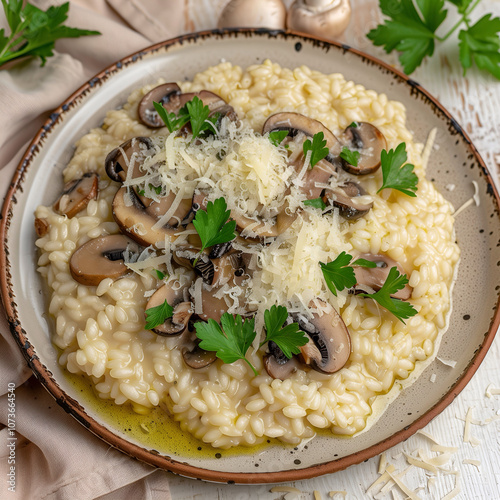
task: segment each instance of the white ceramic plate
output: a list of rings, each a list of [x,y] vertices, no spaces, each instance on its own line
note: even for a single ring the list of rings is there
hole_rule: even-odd
[[[1,231],[0,266],[2,293],[13,334],[36,375],[63,407],[91,431],[112,445],[139,459],[183,475],[215,481],[247,483],[289,481],[336,471],[369,458],[408,437],[446,407],[468,382],[486,353],[499,323],[497,308],[500,278],[500,225],[497,192],[484,164],[464,132],[443,108],[416,83],[381,62],[350,48],[293,34],[255,30],[225,32],[210,32],[187,36],[153,46],[125,59],[102,72],[77,91],[56,110],[30,146],[17,171],[4,205]],[[457,361],[454,369],[435,360],[412,386],[403,391],[370,430],[353,439],[341,439],[322,434],[300,450],[275,444],[264,449],[235,451],[198,449],[196,440],[179,440],[180,429],[171,425],[161,440],[129,430],[137,423],[118,413],[128,424],[118,423],[112,407],[95,401],[91,393],[69,379],[58,365],[57,354],[50,341],[52,319],[48,317],[42,279],[36,271],[37,254],[33,226],[33,213],[38,204],[52,204],[62,186],[61,172],[73,153],[73,144],[90,129],[101,124],[107,110],[121,106],[133,89],[156,81],[160,76],[169,81],[189,79],[208,66],[226,60],[245,67],[269,58],[289,68],[305,64],[324,73],[341,72],[347,78],[404,103],[408,111],[408,124],[417,142],[425,142],[430,129],[437,127],[436,149],[427,175],[457,208],[474,194],[473,181],[478,183],[480,204],[469,208],[457,218],[456,235],[463,255],[453,296],[453,310],[449,331],[443,336],[438,356]],[[447,184],[455,184],[453,192],[444,192]],[[436,374],[436,383],[430,382],[431,374]]]

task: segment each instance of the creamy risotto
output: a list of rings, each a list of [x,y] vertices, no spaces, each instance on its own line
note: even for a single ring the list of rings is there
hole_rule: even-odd
[[[273,437],[294,445],[314,436],[319,428],[340,435],[354,436],[372,422],[381,401],[388,401],[396,381],[407,381],[433,358],[451,308],[451,287],[460,252],[454,240],[453,208],[426,178],[423,145],[414,142],[406,124],[405,106],[334,74],[327,75],[302,67],[290,70],[268,61],[243,69],[225,62],[196,75],[193,81],[167,85],[169,97],[147,94],[163,81],[134,91],[121,109],[108,111],[102,126],[82,137],[64,173],[65,193],[54,205],[36,209],[37,245],[40,251],[39,270],[50,286],[49,312],[55,319],[54,343],[61,351],[60,362],[68,371],[89,376],[99,397],[112,400],[118,405],[129,404],[140,414],[160,405],[187,432],[217,448],[254,445]],[[409,283],[395,299],[411,304],[417,313],[403,321],[363,293],[373,293],[384,284],[362,279],[356,268],[356,285],[332,292],[320,264],[332,262],[343,253],[375,262],[378,269],[396,267]],[[224,312],[253,320],[256,336],[244,359],[226,363],[199,347],[192,320],[219,322]],[[394,189],[382,189],[382,170],[375,164],[360,172],[338,155],[343,144],[358,152],[360,166],[372,158],[380,159],[380,149],[394,149],[403,142],[419,182],[415,198]],[[151,105],[153,98],[165,106],[194,92],[217,113],[213,121],[216,132],[191,139],[189,126],[171,134],[161,123],[145,124],[159,119]],[[192,216],[222,197],[236,222],[237,239],[200,251],[200,242]],[[287,307],[288,323],[296,322],[309,340],[289,361],[277,344],[266,344],[264,313],[274,305]],[[147,331],[144,312],[165,302],[173,306],[173,317]],[[322,129],[329,153],[312,168],[313,157],[302,144]],[[362,143],[361,131],[383,142]],[[287,130],[278,140],[270,141],[270,131]],[[340,325],[340,333],[319,335]],[[101,269],[103,258],[113,269]],[[104,237],[115,234],[116,242]]]

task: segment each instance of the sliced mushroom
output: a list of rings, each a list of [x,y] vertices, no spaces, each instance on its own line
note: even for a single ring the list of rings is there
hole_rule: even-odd
[[[200,369],[210,365],[216,360],[216,353],[213,351],[207,351],[199,347],[201,340],[196,338],[190,341],[189,345],[184,345],[181,349],[183,359],[187,366],[194,369]]]
[[[232,0],[226,5],[221,14],[218,21],[218,28],[240,27],[261,27],[271,29],[285,29],[286,7],[281,0]]]
[[[146,125],[153,128],[159,128],[164,126],[164,123],[158,114],[152,102],[157,102],[164,106],[167,103],[176,103],[173,105],[177,106],[181,92],[180,87],[175,83],[167,83],[158,86],[149,91],[142,99],[139,104],[138,111],[139,119]]]
[[[351,342],[348,330],[342,319],[336,310],[331,306],[328,312],[324,312],[322,316],[315,314],[311,320],[299,314],[297,318],[300,328],[307,333],[310,338],[309,342],[305,345],[300,347],[302,357],[305,363],[312,366],[313,369],[323,373],[333,373],[341,369],[348,361],[351,351]]]
[[[268,374],[273,378],[283,380],[290,378],[298,369],[301,369],[301,364],[298,359],[294,356],[290,359],[286,357],[282,351],[275,342],[269,340],[268,345],[270,353],[264,356],[264,366]]]
[[[287,214],[285,205],[275,219],[275,223],[270,225],[262,220],[258,220],[246,216],[236,211],[231,211],[231,217],[236,223],[237,227],[240,232],[252,226],[249,230],[260,238],[271,237],[276,237],[281,234],[294,222],[299,213]]]
[[[287,130],[289,136],[293,137],[300,133],[308,137],[313,137],[316,133],[323,132],[324,138],[327,142],[326,146],[330,151],[325,160],[335,165],[337,164],[338,158],[341,151],[341,145],[337,137],[326,127],[319,121],[298,113],[292,112],[282,112],[270,116],[263,125],[262,133],[263,135],[270,132],[278,130]]]
[[[153,149],[153,144],[150,138],[144,137],[136,137],[127,141],[111,151],[107,156],[105,160],[105,168],[108,175],[113,181],[122,182],[127,178],[127,172],[129,168],[133,168],[132,178],[142,177],[144,174],[139,170],[144,160],[145,155],[147,151]]]
[[[98,192],[98,182],[99,178],[96,173],[86,173],[81,178],[69,182],[65,184],[62,195],[53,206],[54,210],[59,213],[65,215],[69,218],[73,217],[87,206],[90,200],[97,198]]]
[[[45,218],[35,218],[34,224],[36,233],[39,238],[43,237],[49,230],[50,226],[48,220]]]
[[[183,229],[182,227],[177,228],[173,228],[167,225],[160,227],[155,227],[158,221],[157,217],[148,212],[142,204],[133,190],[127,191],[127,187],[122,187],[116,193],[112,204],[113,216],[118,225],[123,232],[142,245],[147,246],[151,245],[155,246],[165,241],[165,237],[175,239]]]
[[[293,30],[329,39],[335,39],[344,32],[349,23],[351,15],[351,8],[349,0],[296,0],[289,8],[287,16],[287,28]]]
[[[334,189],[325,191],[325,195],[323,196],[323,200],[327,205],[329,201],[333,206],[338,208],[340,215],[349,220],[354,220],[366,215],[373,206],[373,202],[367,203],[361,203],[356,199],[366,194],[362,186],[349,180],[343,186],[339,186]]]
[[[124,254],[127,249],[133,253],[138,253],[139,249],[135,242],[120,233],[113,235],[103,236],[89,241],[77,249],[73,254],[70,260],[70,271],[73,278],[78,282],[84,285],[91,286],[97,286],[103,279],[107,278],[116,279],[128,273],[129,271],[124,262]]]
[[[387,148],[387,143],[385,137],[377,127],[365,122],[357,122],[348,126],[344,131],[342,136],[342,140],[349,149],[359,151],[360,155],[357,166],[352,165],[343,159],[342,164],[342,168],[348,172],[355,175],[366,175],[374,172],[380,167],[382,150]]]
[[[203,312],[198,315],[200,319],[204,321],[208,321],[208,319],[212,319],[219,324],[223,313],[227,312],[228,307],[226,303],[224,298],[217,298],[214,296],[215,290],[209,289],[203,286],[201,296]]]
[[[164,336],[173,336],[178,335],[184,332],[194,311],[193,304],[189,301],[184,300],[188,285],[180,286],[178,282],[174,281],[166,284],[159,288],[150,298],[146,306],[146,310],[162,305],[166,300],[169,305],[173,307],[173,316],[167,319],[163,324],[153,328],[154,333]]]
[[[361,254],[357,259],[364,259],[376,263],[377,267],[372,268],[357,266],[354,261],[353,266],[357,282],[355,292],[362,293],[368,292],[362,286],[366,286],[376,291],[380,290],[384,284],[391,268],[396,267],[401,275],[405,275],[406,273],[400,264],[389,257],[385,255]],[[391,295],[395,299],[408,300],[411,296],[413,289],[408,283],[402,289]]]

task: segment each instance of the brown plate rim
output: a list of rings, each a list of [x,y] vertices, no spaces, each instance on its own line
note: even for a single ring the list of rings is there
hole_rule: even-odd
[[[243,484],[272,483],[301,480],[339,471],[373,457],[404,440],[426,425],[452,402],[468,383],[480,365],[492,343],[500,323],[499,301],[488,331],[480,347],[466,369],[449,390],[435,405],[411,424],[390,437],[363,450],[341,458],[302,469],[285,470],[277,472],[236,473],[216,471],[190,465],[133,444],[118,436],[89,416],[81,405],[62,390],[48,369],[42,364],[18,319],[10,271],[8,232],[18,189],[22,189],[23,179],[33,159],[43,145],[44,139],[52,130],[63,114],[76,105],[79,98],[120,70],[147,55],[169,47],[208,38],[228,38],[234,36],[263,36],[308,42],[326,49],[332,48],[352,53],[368,62],[379,66],[412,87],[412,92],[420,96],[445,118],[452,133],[460,135],[480,167],[488,185],[488,193],[495,199],[496,205],[500,207],[500,198],[492,178],[482,158],[466,133],[439,101],[408,76],[381,60],[362,51],[334,41],[309,36],[304,33],[256,28],[252,29],[216,29],[187,34],[149,46],[118,61],[97,74],[67,98],[50,116],[29,145],[15,172],[3,204],[0,223],[0,241],[4,242],[0,247],[0,290],[11,332],[27,362],[37,378],[63,409],[99,438],[133,458],[183,476],[211,481]]]

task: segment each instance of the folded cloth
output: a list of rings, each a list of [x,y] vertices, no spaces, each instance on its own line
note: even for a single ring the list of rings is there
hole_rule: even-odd
[[[128,498],[169,499],[168,474],[136,461],[113,449],[87,431],[63,410],[34,378],[12,336],[2,310],[0,314],[0,474],[0,498],[16,500],[34,499],[87,500],[98,498]],[[65,39],[57,42],[55,56],[48,59],[45,67],[40,67],[40,61],[31,59],[22,61],[5,70],[0,70],[0,107],[2,114],[0,125],[0,201],[4,198],[17,165],[29,142],[53,109],[95,74],[117,60],[160,40],[175,36],[184,31],[184,1],[172,0],[168,2],[168,15],[165,14],[165,1],[148,2],[109,0],[80,0],[71,2],[67,25],[100,31],[103,35],[76,39]],[[15,385],[15,433],[9,426],[9,389]],[[64,1],[32,0],[31,3],[43,9]],[[15,465],[15,492],[9,490],[8,474],[11,465]],[[15,438],[15,464],[9,464],[11,438]],[[7,28],[7,23],[2,11],[0,15],[0,28]]]

